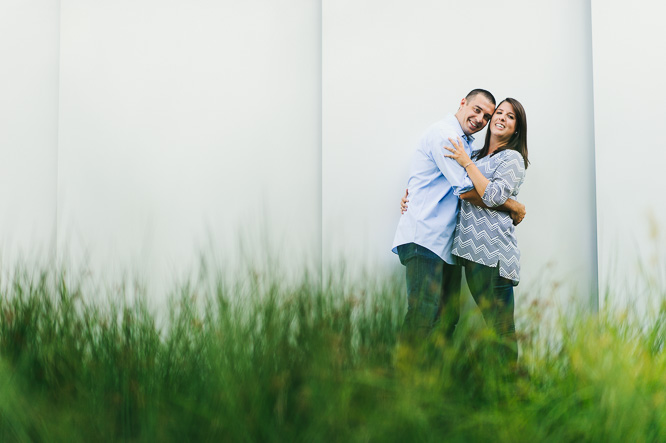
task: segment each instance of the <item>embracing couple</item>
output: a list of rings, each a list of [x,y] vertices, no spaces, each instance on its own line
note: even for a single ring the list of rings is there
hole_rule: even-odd
[[[484,89],[473,89],[460,103],[458,111],[433,124],[422,137],[412,163],[407,191],[402,203],[402,212],[392,248],[406,268],[408,307],[400,339],[417,343],[426,337],[439,322],[446,336],[452,336],[460,315],[461,272],[464,267],[468,286],[489,327],[494,328],[505,344],[503,352],[507,360],[516,362],[517,348],[515,331],[513,286],[519,283],[520,257],[514,230],[525,214],[525,207],[515,199],[523,181],[528,162],[526,115],[522,104],[509,97],[497,105],[492,94]],[[472,148],[473,134],[484,128],[490,122],[482,149]]]

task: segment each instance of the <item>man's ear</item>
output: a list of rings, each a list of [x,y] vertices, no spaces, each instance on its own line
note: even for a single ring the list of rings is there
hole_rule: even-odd
[[[460,103],[459,109],[463,107],[466,103],[466,99],[464,98],[463,98]]]

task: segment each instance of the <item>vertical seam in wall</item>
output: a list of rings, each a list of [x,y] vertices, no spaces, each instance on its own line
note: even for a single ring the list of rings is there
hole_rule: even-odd
[[[318,235],[319,261],[319,275],[322,291],[324,282],[323,273],[323,253],[324,255],[323,246],[323,0],[319,0],[318,20],[319,42],[318,74],[319,98],[318,102],[319,114],[318,128],[319,150],[319,192],[320,196],[318,209],[319,211]]]
[[[599,283],[599,238],[598,240],[599,230],[598,221],[599,219],[597,199],[597,191],[599,187],[597,182],[596,143],[595,90],[594,75],[594,42],[593,23],[592,0],[588,0],[589,26],[590,66],[591,80],[590,78],[591,92],[592,122],[592,136],[593,142],[592,157],[592,162],[593,166],[592,171],[594,187],[592,197],[594,207],[593,238],[593,247],[596,259],[593,266],[593,290],[591,296],[591,307],[593,311],[598,312],[600,292]]]

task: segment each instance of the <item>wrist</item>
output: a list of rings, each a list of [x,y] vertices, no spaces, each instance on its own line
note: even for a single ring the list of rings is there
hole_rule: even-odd
[[[473,161],[469,161],[466,165],[463,166],[466,171],[468,167],[469,166],[473,164]]]

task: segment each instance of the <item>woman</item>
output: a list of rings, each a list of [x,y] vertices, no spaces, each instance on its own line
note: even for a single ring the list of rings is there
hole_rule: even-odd
[[[464,269],[469,289],[489,326],[493,327],[506,344],[502,353],[505,359],[513,362],[517,361],[517,345],[515,332],[513,287],[519,283],[520,256],[514,231],[515,227],[509,213],[491,209],[501,205],[509,198],[516,196],[523,181],[528,162],[526,114],[522,105],[515,99],[507,98],[498,105],[490,121],[483,148],[471,154],[474,161],[468,156],[459,140],[450,140],[454,148],[444,147],[452,153],[446,156],[455,159],[465,170],[486,207],[476,206],[462,199],[454,237],[452,253],[459,258]],[[404,196],[401,207],[404,212],[408,200]]]
[[[522,105],[515,99],[507,98],[498,105],[491,119],[483,148],[472,154],[473,162],[463,148],[462,142],[450,140],[455,148],[444,147],[452,153],[446,156],[452,158],[464,167],[476,190],[488,208],[476,206],[462,199],[455,233],[452,254],[460,258],[470,291],[488,323],[508,345],[503,353],[507,360],[517,361],[517,347],[515,331],[513,286],[519,283],[520,255],[514,231],[515,227],[508,213],[490,209],[501,205],[509,198],[516,196],[523,181],[528,162],[526,113]]]

